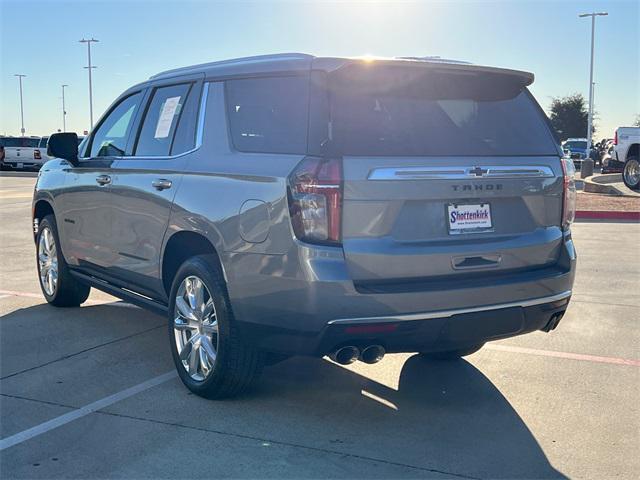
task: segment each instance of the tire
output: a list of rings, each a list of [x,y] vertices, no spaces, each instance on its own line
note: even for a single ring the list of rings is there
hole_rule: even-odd
[[[87,300],[90,293],[90,287],[82,283],[72,276],[62,254],[54,215],[46,215],[39,224],[36,240],[36,259],[39,282],[43,295],[49,304],[58,307],[77,307]]]
[[[633,190],[640,190],[640,165],[637,157],[629,157],[625,162],[622,175],[624,183],[627,187]]]
[[[233,314],[225,282],[216,257],[212,255],[199,255],[186,260],[179,269],[173,281],[170,296],[168,320],[168,332],[171,350],[175,366],[182,381],[189,390],[200,396],[211,399],[220,399],[236,396],[246,391],[259,376],[262,370],[263,362],[263,353],[249,343],[243,342],[238,329],[234,324]]]
[[[470,355],[480,350],[484,345],[484,343],[475,345],[465,348],[455,350],[435,352],[423,352],[419,353],[419,357],[429,360],[435,360],[446,361],[457,360],[462,357]]]

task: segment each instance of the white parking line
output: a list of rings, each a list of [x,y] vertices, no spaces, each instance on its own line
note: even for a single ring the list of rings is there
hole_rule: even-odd
[[[83,407],[52,419],[48,421],[8,437],[0,440],[0,451],[1,451],[40,435],[97,411],[163,383],[173,378],[177,375],[175,371],[171,371],[114,394],[94,402]]]

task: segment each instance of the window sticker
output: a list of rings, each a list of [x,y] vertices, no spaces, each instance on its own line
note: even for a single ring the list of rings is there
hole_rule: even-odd
[[[177,108],[181,97],[179,96],[167,98],[162,108],[156,128],[154,138],[164,138],[168,137]]]

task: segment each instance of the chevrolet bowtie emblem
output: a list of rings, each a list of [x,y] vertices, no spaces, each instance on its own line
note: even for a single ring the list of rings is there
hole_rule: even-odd
[[[480,177],[489,171],[487,169],[483,169],[480,167],[477,166],[472,169],[469,170],[468,173]]]

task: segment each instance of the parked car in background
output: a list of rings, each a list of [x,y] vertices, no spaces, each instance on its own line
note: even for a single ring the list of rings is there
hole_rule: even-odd
[[[613,157],[624,165],[623,170],[623,180],[626,186],[631,189],[636,190],[640,190],[640,127],[620,127],[615,131],[614,142],[614,150]]]
[[[48,160],[52,158],[53,157],[48,156],[47,152],[47,148],[48,136],[44,136],[46,137],[41,137],[41,138],[38,145],[37,152],[34,152],[34,156],[40,156],[41,161],[42,159],[42,164],[46,163]]]
[[[563,150],[569,151],[570,158],[574,161],[576,168],[580,168],[583,160],[588,157],[588,140],[585,138],[568,138],[562,145]]]
[[[0,142],[3,146],[5,156],[3,162],[5,168],[22,170],[25,169],[39,169],[44,162],[39,147],[40,141],[40,137],[14,137],[6,136],[0,138]]]
[[[602,159],[602,168],[601,173],[604,174],[622,173],[624,167],[624,163],[619,161],[615,159],[614,154],[614,147],[612,144],[607,151],[603,154]]]
[[[553,331],[567,309],[575,275],[576,255],[571,233],[576,197],[573,162],[563,157],[548,120],[527,88],[534,80],[530,72],[427,60],[364,60],[284,54],[217,62],[163,72],[121,94],[78,149],[75,134],[57,133],[49,138],[49,153],[58,157],[48,162],[37,181],[32,205],[39,283],[48,303],[61,307],[80,306],[94,287],[165,315],[171,352],[182,382],[196,394],[211,398],[235,395],[250,385],[266,362],[296,354],[330,357],[339,364],[379,362],[386,352],[418,352],[425,359],[455,359],[479,350],[485,342],[535,331]]]

